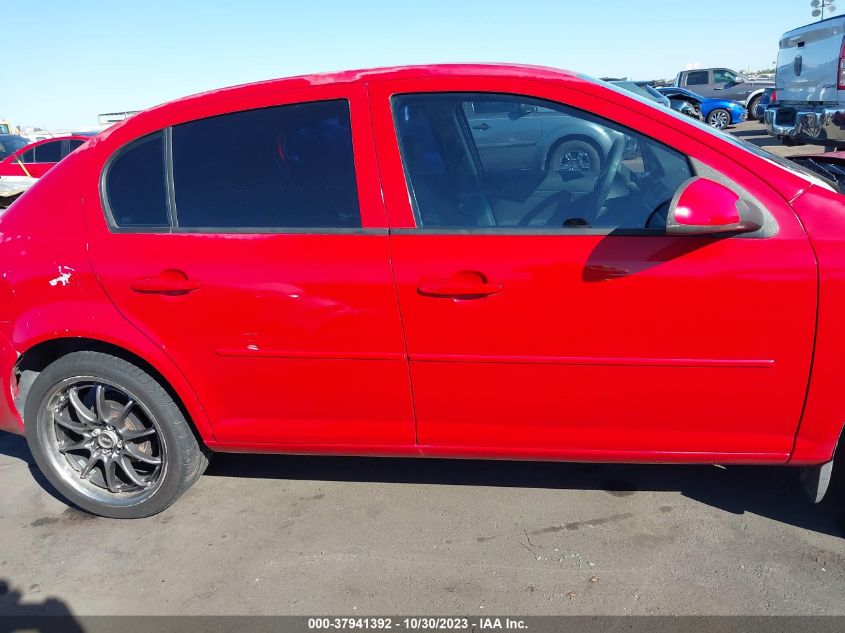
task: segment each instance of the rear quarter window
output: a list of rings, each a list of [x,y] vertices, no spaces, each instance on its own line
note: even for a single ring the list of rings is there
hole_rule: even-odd
[[[118,151],[107,168],[104,181],[105,197],[108,211],[114,224],[118,227],[135,228],[151,228],[170,227],[167,200],[163,132],[158,132],[133,142]]]

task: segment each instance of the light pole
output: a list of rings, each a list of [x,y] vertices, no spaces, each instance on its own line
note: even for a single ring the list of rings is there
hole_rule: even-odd
[[[825,16],[825,9],[829,13],[835,12],[836,8],[833,4],[833,0],[811,0],[810,5],[812,9],[812,17],[819,17],[822,21]]]

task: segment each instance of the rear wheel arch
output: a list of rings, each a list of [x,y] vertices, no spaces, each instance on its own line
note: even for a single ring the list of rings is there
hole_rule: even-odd
[[[764,93],[765,89],[761,88],[756,90],[749,94],[745,101],[744,106],[748,107],[751,102],[756,98],[760,96]]]
[[[199,444],[204,447],[207,440],[213,440],[210,427],[203,413],[198,408],[199,404],[188,401],[163,371],[138,354],[117,344],[93,338],[80,337],[47,339],[34,345],[21,354],[14,365],[12,378],[13,400],[18,414],[23,419],[27,397],[33,384],[42,371],[55,361],[71,353],[83,351],[101,352],[126,361],[138,367],[149,374],[165,389],[184,415]]]

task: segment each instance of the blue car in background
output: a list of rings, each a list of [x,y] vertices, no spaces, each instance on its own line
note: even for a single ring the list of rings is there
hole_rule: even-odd
[[[670,99],[684,100],[700,110],[703,120],[709,125],[720,130],[747,120],[748,114],[746,108],[738,102],[725,99],[706,98],[687,89],[674,86],[670,87],[660,87],[656,90]]]

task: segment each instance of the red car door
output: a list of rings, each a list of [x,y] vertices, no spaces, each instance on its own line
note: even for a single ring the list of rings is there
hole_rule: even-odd
[[[102,205],[95,181],[88,183],[88,211],[93,229],[89,254],[98,277],[119,311],[165,350],[194,387],[211,421],[216,442],[225,446],[281,447],[294,452],[316,445],[349,452],[369,452],[372,446],[414,446],[414,430],[404,343],[389,258],[385,213],[378,189],[366,96],[363,88],[328,85],[297,92],[262,91],[243,103],[221,101],[205,105],[205,118],[186,110],[186,119],[123,146],[105,168]],[[102,161],[118,147],[101,142]]]
[[[785,462],[801,414],[812,351],[816,300],[816,274],[813,253],[790,207],[752,172],[689,133],[678,134],[670,115],[638,113],[635,107],[593,97],[565,84],[493,78],[437,78],[371,83],[371,99],[382,178],[391,226],[391,252],[408,347],[419,443],[426,454],[526,456],[595,459],[746,460]],[[602,158],[601,168],[594,171],[574,160],[559,166],[514,165],[502,170],[486,169],[464,112],[510,98],[517,112],[546,107],[559,113],[561,138],[549,140],[548,154],[572,135],[591,144]],[[726,238],[671,236],[664,233],[666,207],[678,187],[695,174],[726,181],[764,211],[767,220],[760,232]]]

